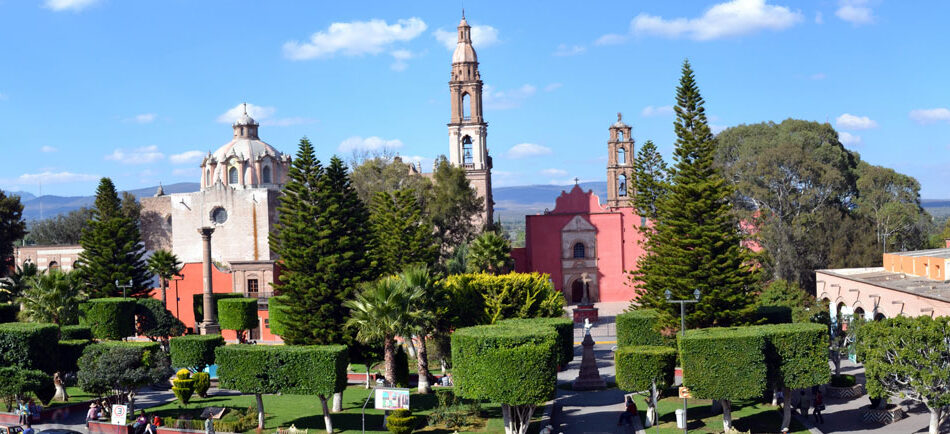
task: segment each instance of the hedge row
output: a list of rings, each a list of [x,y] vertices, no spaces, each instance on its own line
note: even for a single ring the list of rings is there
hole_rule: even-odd
[[[51,374],[57,370],[57,345],[60,333],[59,327],[54,324],[32,323],[15,323],[0,323],[0,366],[15,366],[26,369],[35,369]]]
[[[659,391],[674,385],[674,372],[676,361],[676,350],[667,346],[625,346],[617,349],[614,354],[615,360],[617,386],[622,390],[635,392],[649,390],[654,380]]]
[[[16,322],[19,311],[20,305],[18,304],[0,304],[0,323]]]
[[[538,324],[551,327],[558,333],[560,350],[558,354],[557,365],[562,368],[567,366],[574,358],[574,322],[569,318],[563,316],[558,318],[515,319],[502,321],[502,324]]]
[[[548,400],[555,394],[557,360],[562,350],[558,333],[550,325],[523,323],[519,324],[502,323],[495,325],[487,325],[458,329],[452,335],[453,376],[457,395],[471,399],[484,399],[511,405],[536,405]]]
[[[286,296],[275,296],[268,299],[268,313],[269,311],[268,321],[270,332],[275,335],[282,336],[285,330],[284,326],[288,320],[288,311],[290,308],[290,299]]]
[[[245,298],[224,298],[217,301],[218,317],[219,324],[222,329],[240,331],[253,329],[258,327],[259,322],[257,313],[258,309],[258,300],[255,298]]]
[[[92,340],[93,336],[91,328],[84,326],[74,325],[60,326],[60,340],[64,341],[69,340]]]
[[[785,324],[793,322],[792,309],[786,306],[759,306],[756,310],[754,318],[757,323],[764,324]]]
[[[92,343],[90,340],[82,339],[73,339],[69,340],[60,340],[57,347],[58,351],[57,357],[58,359],[58,370],[62,372],[76,372],[79,370],[78,361],[82,354],[85,347]]]
[[[134,316],[136,303],[133,298],[102,298],[90,300],[80,304],[80,325],[90,327],[95,338],[105,340],[118,340],[135,334]]]
[[[203,321],[203,293],[193,294],[193,307],[195,322],[196,325]],[[243,298],[243,295],[239,293],[212,293],[212,301],[216,307],[219,300],[229,298]]]
[[[188,368],[196,372],[202,370],[207,366],[215,364],[215,348],[225,345],[225,341],[221,335],[187,335],[185,336],[175,337],[170,339],[169,348],[172,366],[178,368]]]
[[[663,337],[659,330],[659,312],[653,309],[638,309],[622,313],[616,316],[616,326],[617,342],[619,347],[630,346],[659,346],[668,344],[667,340]]]
[[[217,373],[222,388],[238,390],[244,393],[278,393],[328,396],[345,389],[347,380],[346,371],[348,363],[346,346],[341,345],[309,346],[230,345],[219,347],[215,350],[215,360],[218,367]]]
[[[828,340],[827,327],[821,324],[811,323],[793,323],[755,327],[765,335],[767,340],[766,357],[769,369],[769,379],[772,384],[792,388],[803,388],[826,383],[831,379],[827,361],[828,351]]]
[[[550,275],[538,273],[511,273],[503,275],[494,275],[485,273],[452,275],[445,279],[444,286],[453,301],[450,306],[449,318],[454,325],[469,326],[484,324],[493,324],[503,319],[557,317],[563,316],[564,296],[551,285]]]

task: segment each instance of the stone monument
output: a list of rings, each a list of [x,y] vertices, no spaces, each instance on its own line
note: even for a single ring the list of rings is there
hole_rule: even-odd
[[[211,236],[214,231],[214,227],[202,227],[197,230],[201,236],[203,247],[203,320],[198,326],[200,334],[220,334],[220,327],[217,321],[216,308],[213,296],[212,278],[211,245]]]
[[[590,334],[591,323],[585,319],[585,336],[582,344],[583,348],[583,352],[579,375],[572,385],[573,390],[583,391],[588,390],[597,390],[606,388],[606,382],[599,374],[599,370],[596,363],[596,359],[594,353],[594,342]]]
[[[589,295],[589,285],[591,281],[590,275],[586,272],[581,275],[581,280],[584,286],[581,300],[573,311],[573,318],[575,322],[598,321],[598,310],[590,300]]]

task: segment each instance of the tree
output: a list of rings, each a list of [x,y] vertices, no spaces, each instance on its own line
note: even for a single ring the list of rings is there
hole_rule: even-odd
[[[469,245],[466,243],[455,247],[450,256],[445,262],[445,274],[450,275],[456,275],[466,273],[468,269],[468,263]]]
[[[89,345],[85,348],[78,364],[80,368],[77,376],[79,387],[84,391],[95,394],[101,398],[116,396],[129,403],[128,414],[134,414],[134,397],[137,390],[142,387],[166,381],[171,374],[168,356],[158,348],[158,344],[153,343],[119,342],[109,342]]]
[[[169,353],[169,338],[176,336],[181,336],[187,327],[167,309],[162,301],[151,298],[136,299],[135,316],[136,334],[140,336],[146,336],[149,340],[159,343],[163,351]]]
[[[217,305],[217,310],[221,328],[227,330],[234,330],[240,343],[248,343],[247,331],[255,328],[259,325],[258,310],[258,299],[254,298],[226,298],[218,300]]]
[[[753,302],[752,286],[755,281],[749,254],[742,244],[738,221],[732,213],[729,198],[733,191],[713,165],[715,140],[707,124],[702,100],[689,64],[685,60],[677,96],[675,129],[677,138],[674,154],[676,163],[672,171],[670,192],[657,203],[657,217],[653,231],[646,232],[645,255],[638,260],[638,269],[634,275],[641,305],[659,310],[666,326],[675,327],[677,323],[674,319],[679,313],[673,303],[667,302],[664,293],[669,290],[675,299],[692,298],[694,290],[699,290],[704,294],[686,319],[691,327],[716,325],[725,326],[744,323]]]
[[[6,275],[9,267],[12,263],[11,259],[14,251],[13,246],[14,242],[23,238],[26,233],[26,225],[22,217],[23,207],[19,196],[14,195],[8,196],[0,189],[0,278]]]
[[[439,247],[433,235],[433,226],[423,214],[423,209],[413,189],[402,189],[391,192],[381,191],[375,193],[370,204],[369,222],[372,228],[374,257],[377,265],[376,270],[380,275],[396,274],[407,266],[414,264],[433,264],[438,258]]]
[[[441,258],[448,258],[456,247],[472,240],[477,234],[479,229],[475,223],[477,216],[484,211],[484,201],[471,186],[466,176],[464,168],[453,166],[443,155],[436,160],[433,176],[433,185],[431,197],[427,205],[428,213],[436,229],[436,235],[440,242],[441,248]]]
[[[48,245],[73,245],[79,243],[81,233],[86,229],[89,220],[93,219],[93,209],[88,207],[83,207],[64,214],[42,220],[29,222],[29,232],[25,238],[27,244]]]
[[[53,395],[50,393],[53,389],[51,377],[47,374],[38,370],[23,369],[15,366],[7,366],[0,368],[0,393],[8,411],[12,411],[13,405],[30,393],[34,394],[44,405],[48,404]]]
[[[673,348],[666,346],[626,346],[618,348],[614,354],[615,360],[617,385],[621,390],[636,392],[647,392],[646,400],[648,407],[646,414],[647,427],[657,424],[656,406],[661,396],[661,392],[674,384],[674,371],[676,363],[676,352]]]
[[[867,390],[870,397],[885,398],[892,395],[924,404],[930,412],[929,434],[937,434],[950,413],[950,348],[950,317],[937,317],[921,316],[913,318],[901,316],[865,323],[859,332],[858,345],[858,355],[866,368]]]
[[[0,302],[4,303],[11,302],[16,299],[29,287],[28,282],[30,278],[38,274],[38,269],[36,263],[28,262],[22,266],[17,266],[14,272],[8,276],[0,279]]]
[[[514,262],[511,256],[511,246],[509,241],[496,233],[491,231],[486,231],[473,241],[470,246],[467,261],[468,271],[473,273],[484,272],[492,274],[504,274],[510,272],[514,266]]]
[[[762,291],[758,295],[756,303],[758,307],[784,307],[790,309],[793,322],[807,322],[813,316],[815,312],[821,309],[814,297],[810,295],[800,288],[797,283],[780,280],[775,280],[764,287]]]
[[[169,281],[180,273],[182,265],[175,254],[163,249],[154,251],[147,261],[147,265],[149,272],[158,276],[161,288],[161,301],[163,306],[167,306],[166,294]]]
[[[171,361],[172,365],[188,368],[194,373],[202,372],[208,366],[215,364],[215,354],[216,348],[226,345],[222,335],[213,334],[215,335],[191,335],[179,336],[171,338],[169,344]]]
[[[634,206],[637,214],[652,220],[656,220],[658,216],[657,211],[657,203],[669,192],[669,170],[659,151],[651,140],[647,140],[639,149],[634,160],[634,171],[635,175],[631,181],[633,185],[633,189],[636,193],[633,199]]]
[[[426,342],[428,336],[436,331],[437,327],[438,299],[441,289],[435,278],[431,275],[428,268],[424,265],[410,267],[399,274],[398,278],[407,291],[417,291],[421,293],[419,304],[415,309],[419,309],[427,314],[414,315],[409,319],[413,320],[407,326],[411,334],[415,336],[416,354],[418,369],[418,393],[430,393],[429,380],[430,375]]]
[[[31,322],[44,323],[53,323],[61,326],[78,324],[79,318],[79,303],[84,302],[85,296],[76,283],[71,273],[65,273],[59,270],[53,269],[27,279],[27,288],[18,299],[23,308],[21,314],[23,318]]]
[[[883,252],[887,252],[890,244],[901,250],[919,249],[924,246],[927,236],[913,233],[921,216],[929,216],[921,206],[919,193],[920,185],[913,177],[901,174],[891,169],[862,162],[858,165],[857,189],[859,194],[856,202],[858,214],[867,217],[873,222],[878,243]]]
[[[429,314],[422,309],[421,302],[425,296],[421,287],[409,287],[393,276],[383,278],[364,284],[363,290],[352,299],[343,304],[351,313],[346,322],[346,327],[357,330],[356,338],[363,343],[382,343],[384,352],[385,378],[388,385],[396,384],[395,365],[395,337],[400,336],[411,336],[413,331],[411,325],[420,322],[419,318]]]
[[[392,151],[385,149],[381,151],[355,151],[349,160],[349,165],[352,169],[351,176],[352,184],[360,199],[369,207],[376,193],[383,192],[391,194],[399,190],[412,190],[418,203],[424,208],[432,183],[428,178],[410,172],[410,164],[405,162]]]
[[[132,286],[127,294],[134,297],[147,295],[150,290],[151,277],[143,257],[145,253],[136,219],[127,216],[132,205],[127,205],[124,213],[113,182],[108,178],[102,178],[97,189],[93,218],[79,240],[83,249],[77,262],[78,279],[92,297],[117,296],[123,295],[123,290],[115,285],[116,280],[123,285],[131,281]]]

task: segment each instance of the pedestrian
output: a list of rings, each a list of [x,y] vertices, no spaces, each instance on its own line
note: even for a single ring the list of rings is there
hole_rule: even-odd
[[[800,415],[807,418],[809,408],[811,407],[810,401],[806,395],[805,389],[800,391],[800,398],[798,410]]]
[[[32,428],[30,423],[28,422],[24,424],[24,428],[22,432],[22,434],[35,434],[35,430]]]
[[[784,398],[785,400],[784,394],[782,390],[779,390],[775,392],[775,399],[777,404],[781,406],[782,405],[784,405]]]
[[[94,420],[98,420],[98,407],[97,403],[93,402],[90,406],[86,414],[86,424],[88,429],[89,422]]]
[[[210,411],[205,422],[205,434],[215,434],[215,431],[211,414],[210,415]]]
[[[632,425],[634,416],[636,416],[638,412],[637,408],[635,403],[629,395],[626,398],[625,410],[621,414],[618,421],[618,426],[627,425]]]
[[[31,415],[29,406],[26,400],[21,400],[19,406],[19,423],[24,426],[30,422]]]
[[[161,425],[162,423],[160,418],[156,415],[153,417],[152,424],[156,427],[162,426]]]
[[[823,403],[823,397],[820,391],[818,391],[815,396],[814,401],[814,412],[813,414],[817,423],[824,423],[823,417],[821,413],[825,407]]]

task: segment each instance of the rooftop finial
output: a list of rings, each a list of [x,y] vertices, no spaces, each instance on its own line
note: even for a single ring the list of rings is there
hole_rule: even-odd
[[[622,118],[622,115],[619,111],[617,114],[618,122],[621,122]]]
[[[465,11],[463,6],[462,9],[462,18],[465,19]]]
[[[247,115],[247,105],[246,100],[243,104],[243,107],[244,115]]]

